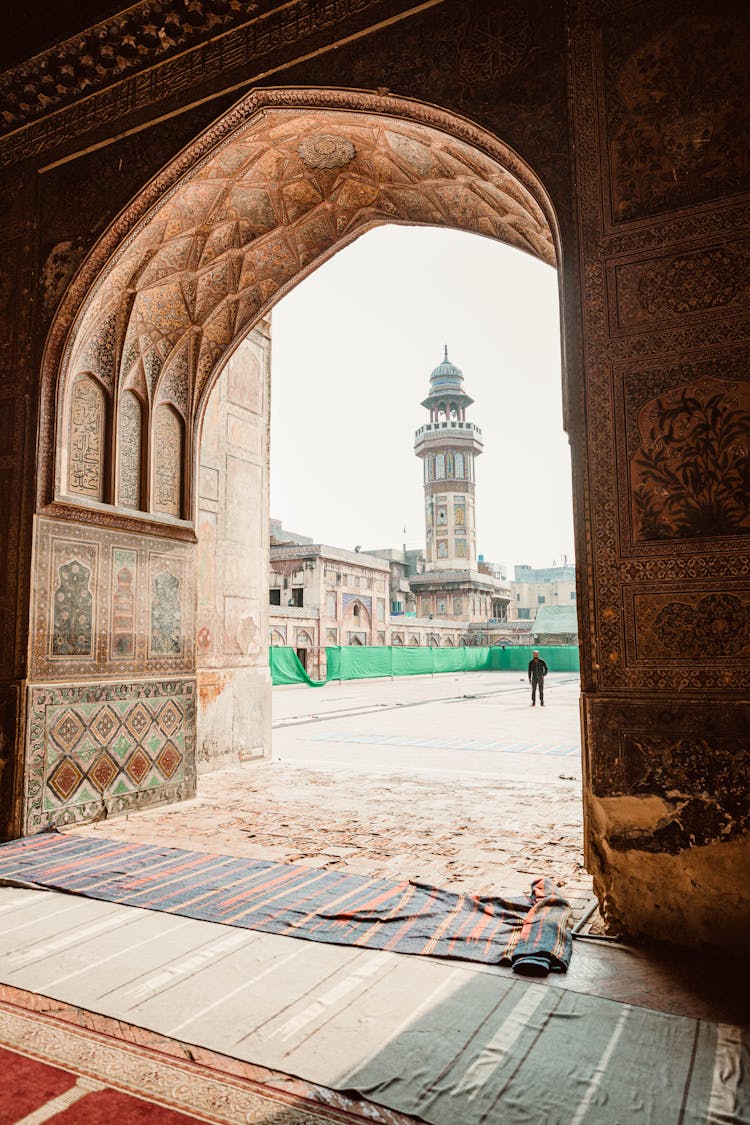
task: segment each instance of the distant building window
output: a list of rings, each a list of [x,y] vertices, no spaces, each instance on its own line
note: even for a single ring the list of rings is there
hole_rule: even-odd
[[[293,587],[289,604],[298,607],[303,607],[303,587]]]
[[[360,608],[359,604],[355,603],[352,610],[354,618],[359,618],[360,614]]]
[[[521,596],[520,593],[517,593],[516,596],[516,600],[519,601],[521,600]]]
[[[546,600],[545,596],[541,595],[539,595],[537,599],[538,604],[545,604]]]
[[[523,607],[519,607],[517,611],[518,619],[521,620],[530,620],[530,609]]]
[[[449,452],[446,456],[446,474],[448,478],[454,478],[454,458],[453,454]]]
[[[342,577],[341,573],[336,573],[336,583],[337,585],[341,585],[342,581]]]
[[[278,589],[269,589],[269,605],[281,605],[281,590],[277,588]]]
[[[572,591],[570,594],[570,599],[572,600],[576,600],[576,591]]]

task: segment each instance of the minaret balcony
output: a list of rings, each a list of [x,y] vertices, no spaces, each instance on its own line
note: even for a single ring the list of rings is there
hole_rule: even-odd
[[[415,434],[415,449],[418,454],[421,447],[440,445],[447,443],[470,444],[476,451],[483,448],[482,429],[472,422],[451,420],[452,421],[427,423],[418,428]]]

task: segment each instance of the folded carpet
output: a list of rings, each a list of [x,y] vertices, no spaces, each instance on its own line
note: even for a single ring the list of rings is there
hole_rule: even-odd
[[[556,971],[566,971],[571,957],[570,907],[547,878],[534,880],[529,894],[513,898],[459,894],[426,884],[366,877],[335,871],[156,846],[70,836],[52,831],[0,845],[0,883],[44,887],[92,898],[214,922],[316,941],[418,955],[471,960],[492,964],[510,964],[527,973],[530,957]]]

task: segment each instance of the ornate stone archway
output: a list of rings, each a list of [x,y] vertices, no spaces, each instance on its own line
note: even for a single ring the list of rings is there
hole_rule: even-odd
[[[196,769],[268,752],[271,732],[265,597],[268,544],[268,340],[262,320],[280,297],[338,249],[379,223],[448,226],[504,241],[554,265],[558,256],[555,214],[539,180],[511,149],[469,122],[418,102],[352,91],[255,91],[197,139],[147,186],[101,238],[70,285],[52,325],[44,355],[32,616],[33,650],[20,829],[25,832],[193,793]],[[205,501],[205,472],[253,503],[235,517],[233,557],[217,625],[196,616],[195,573],[211,555],[222,516]],[[259,437],[250,451],[204,412],[221,372],[228,373],[223,402],[241,406]],[[218,460],[199,464],[200,429],[208,427]],[[369,628],[369,598],[358,601]]]

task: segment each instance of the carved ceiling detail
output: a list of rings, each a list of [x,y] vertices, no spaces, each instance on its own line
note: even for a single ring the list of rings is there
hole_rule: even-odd
[[[336,110],[267,107],[210,147],[119,240],[79,307],[64,365],[64,375],[89,370],[106,385],[144,386],[150,403],[167,398],[177,404],[187,420],[194,417],[215,373],[233,347],[284,292],[337,249],[370,228],[389,222],[451,227],[501,240],[554,265],[555,249],[548,221],[529,189],[496,160],[454,136],[427,125],[393,117]]]

